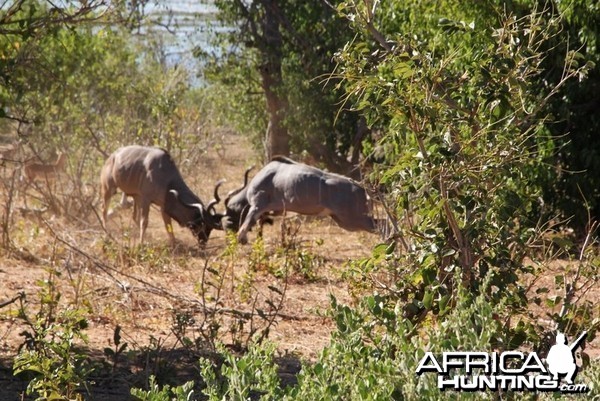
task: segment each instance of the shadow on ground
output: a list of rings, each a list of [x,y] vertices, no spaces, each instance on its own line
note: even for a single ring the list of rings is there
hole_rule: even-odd
[[[106,356],[103,351],[86,349],[85,353],[94,369],[88,378],[88,388],[80,391],[83,399],[94,401],[129,401],[134,399],[130,394],[130,388],[136,388],[147,389],[150,375],[154,375],[159,385],[179,386],[189,381],[194,381],[196,398],[201,398],[202,382],[200,374],[198,360],[202,357],[212,359],[217,366],[223,362],[214,352],[194,352],[184,348],[166,350],[150,349],[125,352],[115,360]],[[12,370],[13,360],[5,359],[0,359],[0,400],[5,401],[35,400],[35,395],[25,395],[26,389],[31,376],[24,374],[14,377]],[[282,386],[294,386],[297,382],[296,376],[301,368],[300,360],[292,356],[276,358]]]

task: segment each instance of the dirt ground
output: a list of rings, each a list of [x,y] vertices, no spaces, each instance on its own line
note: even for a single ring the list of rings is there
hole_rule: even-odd
[[[158,209],[152,208],[145,246],[135,246],[138,232],[131,219],[131,211],[117,208],[119,196],[115,196],[107,234],[102,228],[96,214],[100,212],[97,196],[92,198],[95,209],[86,219],[77,220],[47,211],[36,211],[38,193],[33,186],[17,196],[11,240],[17,246],[14,252],[0,257],[0,304],[24,294],[26,311],[32,319],[40,307],[40,287],[48,288],[44,281],[52,279],[61,296],[58,309],[77,308],[84,309],[89,325],[85,331],[88,341],[81,345],[96,368],[92,376],[91,400],[129,400],[129,388],[145,386],[150,375],[156,375],[161,383],[179,384],[198,377],[198,357],[214,355],[210,332],[216,330],[216,338],[233,350],[248,343],[248,334],[265,335],[277,345],[281,377],[292,383],[302,360],[313,360],[329,340],[334,325],[326,313],[332,294],[342,303],[353,303],[352,290],[344,276],[351,268],[351,261],[368,256],[379,238],[372,234],[347,232],[339,228],[328,218],[298,218],[288,215],[283,226],[279,217],[273,226],[265,226],[263,247],[256,244],[256,231],[250,234],[250,244],[232,249],[223,231],[214,231],[206,247],[201,251],[188,229],[175,226],[176,249],[167,246],[167,236]],[[222,196],[241,185],[244,169],[257,162],[247,142],[236,136],[224,134],[206,152],[189,159],[177,160],[186,182],[205,202],[211,199],[215,181],[227,179],[220,192]],[[0,308],[0,401],[20,400],[27,382],[12,375],[12,362],[30,329],[17,315],[20,300]],[[537,285],[551,287],[554,276],[569,267],[557,262]],[[128,344],[115,359],[104,348],[115,349],[115,330],[118,326],[120,330],[120,344]],[[598,339],[587,345],[586,352],[593,357],[599,356]],[[545,319],[544,311],[540,309],[540,319]]]
[[[143,387],[150,373],[156,375],[161,382],[176,384],[197,377],[198,357],[211,352],[212,346],[207,339],[211,324],[219,325],[217,338],[232,349],[247,344],[249,333],[264,335],[277,344],[282,377],[293,380],[302,359],[312,360],[328,342],[333,325],[325,313],[332,294],[342,303],[352,302],[347,284],[342,277],[350,260],[368,256],[379,237],[365,233],[351,233],[338,228],[331,219],[287,217],[283,226],[279,217],[272,226],[264,226],[264,246],[252,245],[257,236],[254,230],[250,235],[250,244],[231,251],[224,231],[213,231],[205,250],[199,249],[192,235],[185,227],[173,226],[178,245],[173,249],[167,246],[168,239],[159,211],[153,206],[144,246],[136,247],[138,231],[131,219],[131,211],[118,208],[119,196],[115,196],[107,235],[94,215],[86,225],[48,211],[28,212],[38,208],[40,193],[34,185],[17,195],[12,238],[17,250],[0,258],[0,303],[24,294],[27,311],[32,318],[40,307],[39,293],[44,281],[51,278],[61,295],[58,308],[83,308],[88,319],[86,352],[98,366],[92,389],[92,399],[126,400],[131,386]],[[220,189],[221,196],[241,185],[244,170],[256,162],[248,144],[237,136],[223,135],[218,142],[219,152],[208,152],[191,160],[177,160],[188,185],[205,201],[211,200],[215,181],[224,178],[228,181]],[[24,340],[23,332],[32,330],[16,316],[21,301],[16,301],[0,309],[0,400],[18,400],[26,382],[12,377],[12,362]],[[120,327],[121,343],[128,344],[115,363],[103,350],[107,347],[115,349],[114,336],[116,326]],[[100,203],[94,198],[95,213],[100,213]],[[56,194],[61,194],[60,177],[57,186]],[[292,251],[284,251],[283,240]],[[208,319],[206,313],[219,309]],[[58,274],[50,276],[49,269],[55,270]]]

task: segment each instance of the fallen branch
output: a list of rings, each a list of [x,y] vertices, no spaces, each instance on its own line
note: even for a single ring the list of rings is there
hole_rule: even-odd
[[[11,299],[0,303],[0,308],[2,308],[9,305],[21,300],[25,299],[26,296],[24,292],[19,292],[18,295],[17,295]]]

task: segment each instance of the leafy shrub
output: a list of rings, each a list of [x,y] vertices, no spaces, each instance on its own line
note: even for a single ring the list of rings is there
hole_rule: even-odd
[[[204,391],[211,400],[224,399],[246,399],[254,395],[265,399],[302,400],[312,399],[331,400],[426,400],[453,399],[456,395],[440,392],[433,375],[416,376],[415,371],[426,350],[434,352],[470,350],[493,351],[492,345],[508,341],[502,335],[497,317],[506,306],[498,303],[485,294],[474,296],[463,291],[459,294],[457,306],[450,312],[442,325],[418,327],[407,324],[403,318],[402,308],[387,309],[375,296],[365,298],[359,307],[354,309],[341,305],[333,298],[331,313],[336,325],[331,342],[320,354],[315,363],[305,363],[298,377],[298,385],[283,389],[276,375],[276,366],[274,362],[274,348],[271,344],[252,346],[247,354],[238,357],[221,347],[220,351],[225,360],[219,371],[208,359],[201,362],[203,378],[207,387]],[[480,399],[482,395],[464,393],[460,397]]]
[[[576,63],[574,53],[565,62],[563,80],[542,93],[531,83],[541,75],[545,46],[561,29],[561,17],[547,18],[551,10],[535,10],[520,18],[500,12],[487,20],[476,14],[479,9],[449,1],[452,6],[447,11],[431,4],[421,4],[422,10],[412,9],[407,18],[387,19],[394,9],[401,9],[400,1],[381,5],[382,31],[390,32],[393,42],[384,41],[373,24],[372,11],[360,2],[348,1],[342,12],[352,20],[361,38],[337,54],[348,97],[367,115],[368,123],[383,130],[379,139],[370,145],[373,158],[377,149],[384,149],[383,155],[377,157],[371,178],[391,216],[396,216],[396,245],[383,244],[356,270],[360,281],[375,274],[384,276],[384,280],[373,283],[391,304],[401,301],[407,319],[413,323],[444,315],[457,304],[458,288],[464,287],[478,294],[484,279],[491,279],[490,296],[511,306],[507,316],[526,307],[528,298],[521,278],[532,270],[524,260],[530,254],[532,245],[542,237],[547,215],[541,200],[543,184],[553,175],[545,162],[552,154],[552,140],[544,126],[547,102],[565,82],[589,71],[590,66]],[[526,337],[515,335],[514,340],[525,341]]]
[[[389,309],[375,296],[365,298],[359,307],[354,309],[339,304],[332,298],[332,316],[336,323],[336,330],[333,334],[331,344],[325,348],[314,365],[305,365],[298,379],[299,385],[290,391],[287,399],[316,399],[339,400],[347,399],[374,400],[424,400],[453,399],[454,395],[446,395],[438,390],[436,380],[426,375],[417,376],[415,371],[426,350],[438,353],[445,351],[470,350],[492,351],[491,344],[501,341],[496,314],[504,308],[485,295],[474,296],[465,292],[460,292],[456,308],[445,318],[444,324],[421,327],[412,326],[404,321],[401,306]],[[482,394],[472,394],[472,399],[479,399]],[[469,398],[469,394],[461,394],[461,398]],[[322,392],[324,397],[317,396]]]
[[[77,341],[87,342],[87,338],[84,331],[87,327],[87,321],[84,316],[86,311],[78,309],[58,309],[60,296],[54,285],[54,278],[55,272],[50,271],[48,280],[40,283],[41,308],[32,320],[27,316],[27,310],[21,310],[21,316],[28,324],[31,330],[21,333],[25,338],[25,342],[15,360],[13,368],[15,375],[31,374],[31,378],[27,387],[27,394],[37,394],[36,400],[82,400],[83,396],[79,391],[86,386],[87,377],[93,370],[86,355],[78,346]]]
[[[149,390],[144,390],[136,388],[131,389],[131,395],[141,401],[192,401],[194,399],[194,382],[190,381],[180,386],[172,387],[168,385],[161,387],[157,384],[155,376],[150,376],[149,381]]]
[[[261,345],[251,345],[246,353],[239,358],[221,346],[219,350],[224,359],[221,367],[217,369],[209,359],[200,359],[202,376],[207,388],[202,391],[211,400],[237,400],[241,401],[258,397],[265,400],[281,400],[282,391],[279,385],[279,379],[277,373],[277,368],[273,360],[275,349],[273,344],[265,342]]]

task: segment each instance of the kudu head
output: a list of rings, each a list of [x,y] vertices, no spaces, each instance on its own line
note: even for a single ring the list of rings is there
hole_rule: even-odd
[[[187,203],[182,200],[179,200],[179,196],[176,190],[172,189],[169,192],[185,206],[195,211],[194,216],[184,223],[192,232],[197,239],[199,244],[203,245],[208,241],[210,234],[214,229],[221,230],[223,229],[221,222],[223,215],[216,212],[215,207],[220,201],[218,194],[218,188],[223,184],[224,180],[217,181],[214,191],[214,199],[210,201],[206,207],[201,203]]]

